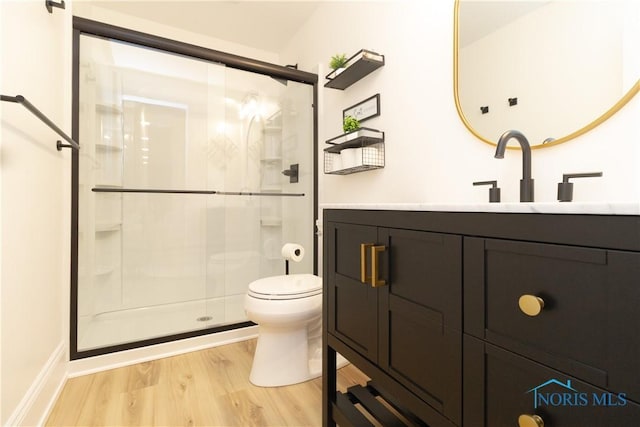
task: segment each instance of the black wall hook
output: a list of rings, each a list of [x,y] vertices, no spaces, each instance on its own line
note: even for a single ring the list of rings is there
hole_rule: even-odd
[[[480,109],[482,114],[485,114],[489,112],[489,107],[487,106],[481,106]]]
[[[53,13],[53,7],[59,8],[61,9],[65,9],[65,1],[63,0],[59,3],[52,0],[45,0],[45,5],[49,13]]]
[[[518,98],[516,97],[514,98],[508,98],[509,106],[513,106],[517,105],[518,101]]]

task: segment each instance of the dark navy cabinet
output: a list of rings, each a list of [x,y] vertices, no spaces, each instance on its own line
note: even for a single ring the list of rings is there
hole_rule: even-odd
[[[461,310],[461,270],[462,240],[460,236],[331,221],[324,228],[326,249],[325,268],[327,307],[327,330],[335,344],[349,360],[363,358],[378,370],[384,372],[384,380],[415,395],[422,403],[426,418],[450,418],[453,423],[446,421],[444,425],[460,424],[461,416],[461,359],[462,337]]]
[[[368,420],[349,415],[348,404],[358,401],[356,393],[335,393],[335,351],[340,352],[372,379],[370,389],[416,425],[481,427],[522,426],[640,426],[640,339],[636,331],[640,321],[640,216],[517,214],[351,210],[324,210],[324,330],[323,425],[372,425]],[[356,411],[370,412],[365,405],[359,404]],[[383,425],[396,425],[378,418]]]

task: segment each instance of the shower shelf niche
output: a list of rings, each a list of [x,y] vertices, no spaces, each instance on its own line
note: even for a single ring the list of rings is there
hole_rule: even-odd
[[[265,217],[261,219],[261,226],[266,227],[278,227],[282,226],[282,219],[278,217],[271,218],[267,218]]]
[[[97,276],[105,276],[109,274],[114,272],[117,268],[110,266],[96,266],[94,270],[94,275]]]
[[[117,151],[115,152],[123,151],[122,147],[104,143],[96,143],[95,146],[96,150],[111,151]]]
[[[103,114],[122,114],[123,110],[118,106],[114,104],[108,104],[98,103],[95,105],[96,111],[97,112]]]
[[[111,232],[120,231],[122,224],[121,222],[114,222],[112,223],[96,223],[95,226],[95,230],[96,234],[99,233],[106,233]]]
[[[124,142],[124,111],[116,100],[121,98],[119,93],[103,93],[98,87],[88,86],[94,91],[93,106],[87,109],[86,136],[85,152],[93,155],[93,159],[87,163],[88,172],[91,177],[83,183],[87,185],[83,191],[88,195],[84,206],[92,217],[87,224],[86,247],[86,256],[94,260],[86,267],[93,269],[89,274],[93,279],[84,282],[85,289],[92,294],[96,301],[101,301],[103,309],[110,308],[111,294],[116,295],[121,288],[122,282],[121,268],[122,262],[122,194],[102,194],[92,191],[95,188],[123,188]],[[98,99],[104,95],[112,97],[108,100]]]
[[[284,142],[284,122],[287,118],[280,109],[269,117],[264,123],[260,162],[260,193],[280,194],[284,193],[282,172],[287,154]],[[283,202],[281,197],[260,197],[259,217],[261,253],[263,257],[261,268],[270,275],[274,275],[280,266],[280,256],[279,245],[283,238]]]

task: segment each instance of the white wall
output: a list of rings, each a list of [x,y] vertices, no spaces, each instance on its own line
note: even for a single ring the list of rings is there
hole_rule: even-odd
[[[273,63],[279,63],[277,54],[275,53],[220,39],[210,37],[173,27],[127,15],[111,10],[98,7],[80,0],[73,3],[73,15],[130,29],[208,48]]]
[[[344,91],[320,88],[320,157],[324,141],[341,133],[342,110],[376,93],[381,93],[381,116],[364,123],[386,132],[386,165],[384,169],[344,176],[320,175],[320,203],[354,203],[409,202],[458,203],[488,201],[487,189],[472,186],[472,181],[497,179],[502,190],[502,201],[519,201],[518,189],[521,172],[521,157],[518,151],[509,151],[503,160],[493,159],[494,147],[481,142],[468,132],[457,115],[453,95],[453,1],[396,0],[387,2],[330,2],[321,6],[281,54],[283,63],[299,63],[302,70],[318,70],[323,83],[329,57],[336,53],[352,54],[362,48],[371,49],[385,55],[386,65]],[[602,126],[572,141],[533,152],[533,173],[536,189],[536,201],[556,202],[556,186],[565,172],[603,171],[603,178],[584,180],[575,184],[574,201],[640,201],[640,126],[637,119],[640,108],[640,97],[636,97],[622,110]]]
[[[58,152],[54,146],[58,136],[21,106],[2,102],[1,108],[0,132],[1,138],[1,231],[2,237],[0,298],[1,314],[1,408],[0,423],[10,425],[33,425],[38,423],[66,376],[68,337],[70,218],[70,180],[71,158],[69,150]],[[69,134],[71,122],[71,13],[57,9],[50,15],[41,1],[21,1],[0,1],[1,60],[2,78],[0,82],[0,92],[5,95],[23,95]]]

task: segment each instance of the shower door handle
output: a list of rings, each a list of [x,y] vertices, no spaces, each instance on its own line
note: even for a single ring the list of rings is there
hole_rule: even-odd
[[[282,174],[289,177],[289,182],[292,183],[297,183],[299,180],[299,164],[291,164],[289,169],[284,170],[283,169]]]

